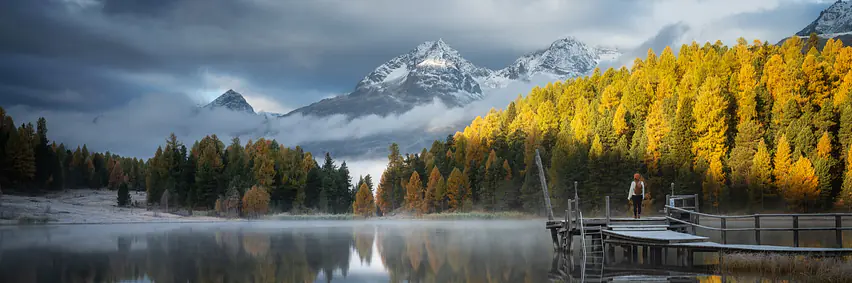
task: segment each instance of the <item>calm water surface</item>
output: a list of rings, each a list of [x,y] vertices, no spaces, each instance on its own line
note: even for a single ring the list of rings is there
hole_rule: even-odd
[[[21,282],[548,282],[577,279],[576,263],[570,264],[554,255],[549,236],[541,221],[464,221],[458,222],[414,221],[348,222],[323,221],[319,222],[252,222],[230,223],[72,225],[17,227],[0,227],[0,282],[8,283]],[[720,282],[721,277],[680,274],[675,278],[658,271],[625,275],[666,282]]]

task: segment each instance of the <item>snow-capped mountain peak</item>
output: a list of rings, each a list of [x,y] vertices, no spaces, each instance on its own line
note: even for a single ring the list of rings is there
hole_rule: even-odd
[[[571,35],[552,42],[548,48],[527,54],[518,59],[511,65],[494,73],[484,81],[485,87],[494,88],[504,87],[510,82],[519,80],[528,81],[535,76],[542,75],[558,80],[585,75],[591,72],[600,62],[613,60],[621,55],[617,50],[609,48],[591,47]]]
[[[799,36],[807,36],[811,33],[814,33],[822,35],[827,35],[852,32],[852,3],[848,0],[839,0],[821,12],[817,19],[796,34]]]
[[[487,68],[477,66],[462,57],[459,52],[451,47],[442,39],[423,42],[407,52],[382,64],[362,79],[351,93],[333,98],[325,99],[316,103],[295,110],[288,115],[296,113],[320,116],[342,114],[353,117],[375,114],[383,116],[388,114],[405,112],[415,106],[431,103],[437,99],[449,107],[462,106],[484,97],[483,88],[502,88],[514,81],[529,81],[535,76],[544,75],[553,80],[562,80],[591,73],[600,62],[614,59],[621,54],[616,50],[589,46],[575,38],[568,36],[552,42],[547,48],[525,55],[509,66],[496,72]]]
[[[253,108],[245,99],[241,94],[231,89],[230,89],[224,93],[204,107],[209,108],[225,108],[234,111],[245,112],[254,114],[255,113]]]

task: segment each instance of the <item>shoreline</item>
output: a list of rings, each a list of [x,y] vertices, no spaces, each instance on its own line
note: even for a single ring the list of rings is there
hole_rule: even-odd
[[[195,215],[188,216],[162,212],[141,207],[116,207],[117,191],[83,189],[54,192],[36,196],[30,195],[13,195],[5,194],[0,201],[0,226],[64,225],[170,223],[212,223],[270,221],[383,221],[406,220],[418,221],[510,220],[524,220],[545,219],[539,216],[518,212],[485,212],[481,211],[461,212],[452,212],[417,215],[405,212],[399,212],[392,215],[365,217],[353,214],[301,214],[281,213],[261,216],[256,218],[229,218],[210,215],[211,211],[197,211]],[[146,200],[146,193],[133,191],[131,195],[133,200]]]

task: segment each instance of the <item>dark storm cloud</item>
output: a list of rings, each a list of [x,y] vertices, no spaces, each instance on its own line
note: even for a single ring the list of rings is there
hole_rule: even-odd
[[[0,59],[25,64],[28,60],[41,62],[30,66],[13,65],[24,76],[36,77],[30,81],[42,82],[60,70],[79,70],[68,72],[62,71],[64,83],[27,84],[12,77],[0,77],[0,97],[5,105],[17,103],[48,107],[60,105],[44,101],[70,92],[89,99],[88,103],[64,102],[63,107],[89,110],[122,103],[151,91],[170,92],[190,92],[201,82],[197,75],[200,69],[232,75],[268,90],[267,94],[291,108],[307,104],[321,98],[297,93],[324,93],[331,95],[348,92],[367,73],[393,56],[406,52],[423,41],[443,38],[471,60],[486,67],[499,68],[509,64],[517,56],[543,47],[556,38],[590,27],[602,30],[630,26],[631,17],[610,18],[609,14],[642,11],[644,6],[631,1],[612,1],[602,5],[591,5],[586,2],[534,1],[521,5],[516,1],[441,1],[436,2],[374,1],[368,4],[358,1],[168,0],[145,1],[141,0],[68,1],[47,0],[43,1],[14,1],[0,12],[0,38],[3,42]],[[150,85],[141,89],[139,83],[105,78],[101,74],[155,75],[169,77],[181,85]],[[571,17],[560,15],[534,16],[547,8],[575,12]],[[25,61],[11,56],[34,57]],[[32,94],[43,94],[40,100]]]

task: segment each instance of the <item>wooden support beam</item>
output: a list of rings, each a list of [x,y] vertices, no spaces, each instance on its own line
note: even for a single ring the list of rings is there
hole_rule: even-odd
[[[545,175],[545,171],[542,165],[541,159],[539,155],[539,151],[540,150],[536,149],[536,153],[535,160],[539,170],[539,175],[546,207],[546,211],[548,220],[553,220],[553,213],[551,205],[550,198],[547,186]]]

